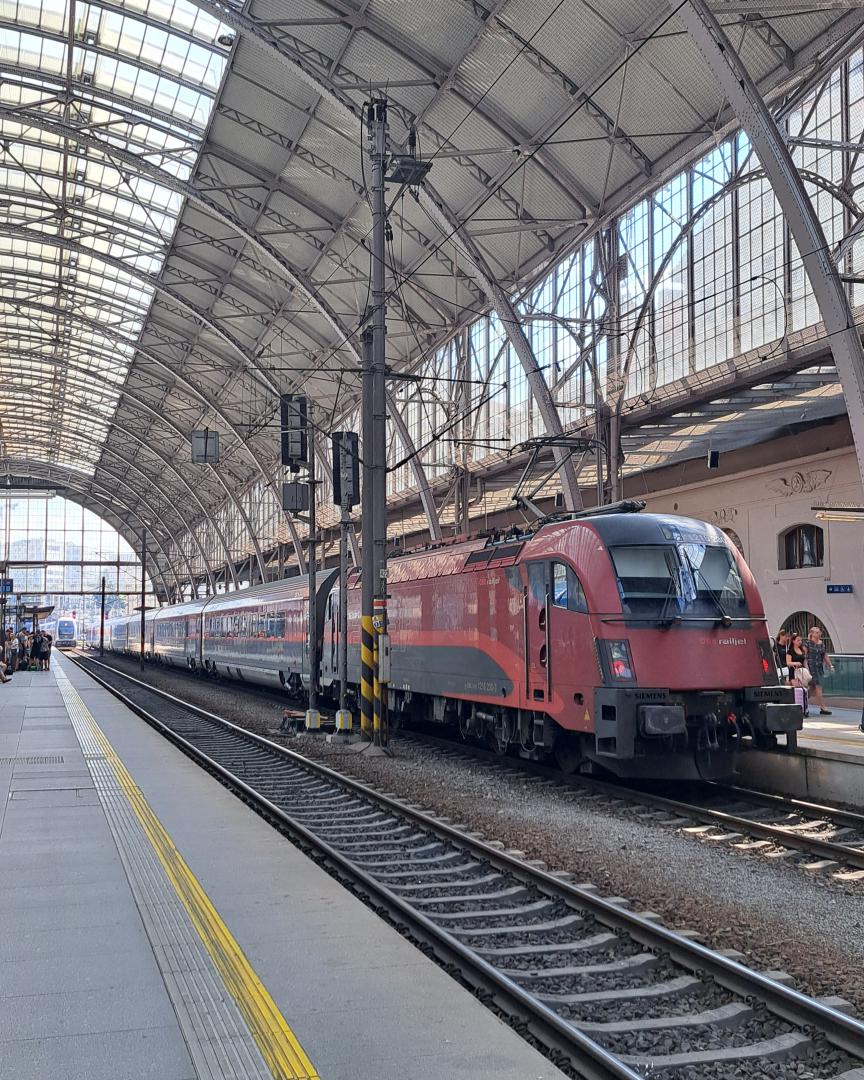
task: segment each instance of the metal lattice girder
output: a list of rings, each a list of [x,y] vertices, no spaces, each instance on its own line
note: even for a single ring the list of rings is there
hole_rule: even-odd
[[[562,433],[563,429],[561,419],[540,371],[529,342],[506,295],[485,267],[476,249],[467,255],[469,272],[476,282],[488,294],[522,364],[550,434]],[[338,89],[332,78],[316,73],[296,58],[285,53],[283,43],[253,20],[222,4],[206,0],[197,0],[199,5],[243,33],[248,35],[287,64],[307,82],[311,82],[319,93],[337,107],[340,112],[354,124],[360,119],[355,103]],[[566,503],[572,509],[582,506],[578,486],[572,464],[563,452],[559,450]],[[445,213],[445,231],[451,232],[453,223],[431,189],[427,187],[419,194],[428,212],[437,217]],[[424,499],[428,514],[434,503],[428,494]],[[428,481],[421,486],[428,493]]]
[[[845,396],[862,480],[864,484],[864,350],[847,294],[821,224],[786,144],[768,108],[727,36],[704,0],[688,0],[677,14],[701,52],[720,88],[752,142],[788,223],[818,304]]]
[[[165,170],[151,165],[132,154],[105,144],[103,140],[85,135],[74,128],[47,120],[38,113],[26,112],[26,119],[32,126],[60,137],[73,138],[118,160],[137,174],[149,177],[168,189],[178,192],[199,205],[218,221],[225,224],[254,247],[268,264],[292,286],[300,289],[336,332],[345,337],[343,345],[359,366],[359,356],[341,319],[305,276],[288,265],[271,245],[249,229],[236,217],[197,189],[194,183],[184,183]],[[165,285],[156,277],[134,269],[109,256],[94,252],[87,245],[62,237],[52,237],[60,246],[101,260],[109,266],[138,278],[212,333],[244,361],[244,370],[277,398],[281,390],[255,357],[248,353],[232,334]],[[441,536],[434,501],[428,493],[428,481],[419,458],[415,456],[411,463],[420,488],[425,492],[424,502],[433,536]],[[26,227],[0,225],[0,233],[33,239]],[[407,430],[396,418],[400,433],[409,447],[414,445]],[[303,557],[294,532],[295,551],[302,567]],[[260,573],[264,575],[264,564],[259,551],[258,556]],[[7,113],[0,105],[0,118]],[[268,486],[273,486],[273,479],[267,479]],[[14,115],[19,116],[22,110],[15,110]]]

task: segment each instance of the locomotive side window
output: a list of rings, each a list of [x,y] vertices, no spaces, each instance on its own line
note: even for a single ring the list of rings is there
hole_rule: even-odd
[[[568,565],[555,561],[552,565],[552,601],[554,605],[572,611],[584,613],[588,611],[587,602],[581,585],[574,571]]]
[[[567,568],[564,564],[555,562],[552,567],[553,573],[553,603],[557,606],[567,608],[568,585],[567,580]]]
[[[528,564],[528,571],[529,585],[532,597],[539,604],[545,604],[548,585],[548,577],[549,567],[547,563],[537,562]]]
[[[538,604],[545,604],[547,593],[553,606],[580,613],[588,613],[587,601],[580,582],[572,568],[563,562],[537,562],[528,564],[529,587],[533,598]]]

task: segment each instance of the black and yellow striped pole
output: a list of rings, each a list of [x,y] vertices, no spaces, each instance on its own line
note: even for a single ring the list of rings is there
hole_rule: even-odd
[[[374,729],[374,702],[375,698],[374,677],[374,633],[372,616],[364,613],[361,617],[361,647],[360,651],[361,671],[361,734],[372,741]]]
[[[387,684],[389,680],[389,667],[386,654],[389,641],[387,634],[387,597],[376,596],[373,601],[374,611],[373,626],[374,630],[373,675],[374,706],[373,737],[374,745],[386,747],[388,743],[387,722]]]

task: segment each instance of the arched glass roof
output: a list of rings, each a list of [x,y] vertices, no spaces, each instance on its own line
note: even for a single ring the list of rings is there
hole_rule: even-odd
[[[538,366],[566,426],[585,422],[586,364],[609,345],[603,296],[615,275],[622,300],[644,265],[646,279],[659,263],[656,237],[679,227],[677,198],[697,202],[698,186],[676,183],[734,131],[735,119],[667,0],[281,0],[0,0],[0,474],[62,482],[123,517],[128,536],[145,526],[182,575],[232,574],[275,538],[299,539],[278,508],[277,394],[302,389],[315,401],[324,426],[351,421],[358,394],[359,331],[368,299],[370,217],[365,188],[363,106],[371,94],[388,93],[393,147],[403,149],[412,123],[433,170],[418,197],[393,191],[387,353],[392,372],[449,371],[413,384],[394,379],[390,403],[395,500],[431,524],[449,496],[450,474],[463,463],[457,445],[436,437],[462,408],[465,371],[498,395],[483,415],[490,449],[504,456],[500,435],[542,428],[526,372]],[[774,106],[803,100],[864,42],[864,8],[844,0],[773,0],[758,5],[710,0],[756,84]],[[191,470],[189,433],[205,425],[221,432],[223,455],[219,467]],[[524,341],[513,341],[517,317],[579,310],[583,329],[534,322]],[[729,362],[698,370],[699,393],[709,401],[714,378],[729,383]],[[645,432],[646,462],[679,436],[664,429]],[[834,130],[818,129],[812,138],[832,143],[826,155],[853,154]],[[653,191],[652,229],[638,216]],[[551,348],[563,365],[560,379],[545,362]],[[857,204],[835,198],[849,225]],[[692,308],[699,282],[683,282]]]
[[[154,292],[148,280],[159,277],[182,204],[183,196],[129,167],[111,151],[123,151],[186,181],[194,168],[226,62],[225,49],[215,44],[221,24],[187,3],[94,4],[71,0],[5,0],[0,7],[0,179],[3,213],[0,225],[0,298],[2,317],[0,420],[5,454],[10,458],[36,458],[91,475],[97,466]]]

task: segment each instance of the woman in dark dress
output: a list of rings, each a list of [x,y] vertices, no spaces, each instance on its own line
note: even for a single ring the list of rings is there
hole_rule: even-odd
[[[789,668],[789,679],[791,683],[801,685],[795,681],[799,670],[806,667],[806,655],[801,634],[793,633],[790,637],[787,652],[787,665]]]
[[[41,652],[41,668],[46,671],[50,669],[51,652],[53,643],[53,638],[51,634],[44,633]]]
[[[30,664],[29,666],[31,670],[41,670],[41,655],[43,636],[40,630],[36,629],[31,638],[30,653]]]

